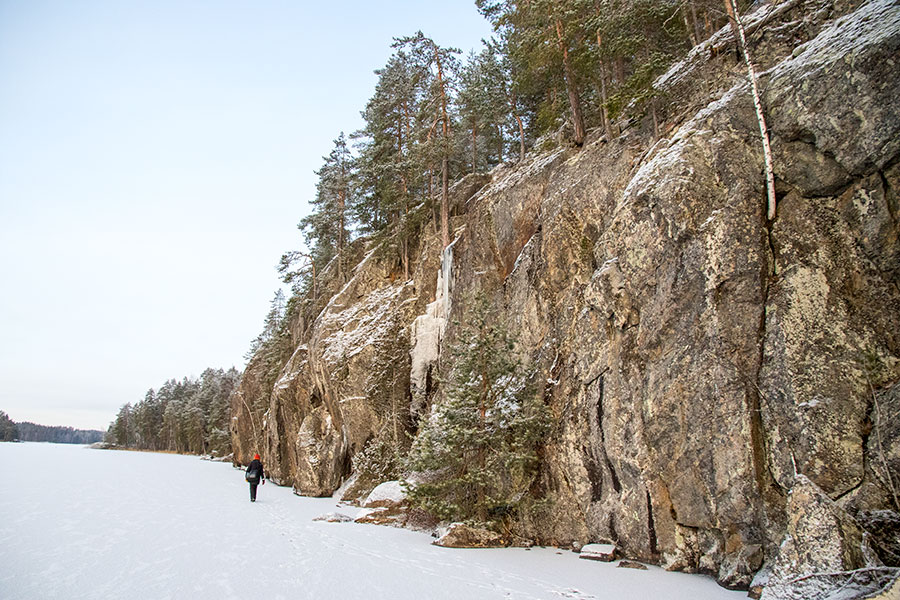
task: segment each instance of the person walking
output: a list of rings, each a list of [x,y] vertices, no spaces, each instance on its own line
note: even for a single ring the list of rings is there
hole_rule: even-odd
[[[246,469],[245,479],[250,485],[250,498],[251,502],[255,502],[257,493],[257,487],[260,483],[265,484],[265,474],[263,466],[260,459],[260,455],[257,453]]]

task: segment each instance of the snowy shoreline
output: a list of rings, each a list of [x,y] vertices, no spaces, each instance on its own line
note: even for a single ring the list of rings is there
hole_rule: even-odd
[[[323,522],[313,520],[329,512],[363,510],[326,498],[299,497],[288,487],[262,486],[256,504],[250,504],[247,487],[239,471],[229,464],[200,460],[193,456],[148,452],[77,452],[86,447],[27,443],[0,446],[0,461],[23,468],[21,478],[5,477],[0,485],[0,509],[6,517],[0,525],[0,587],[3,596],[25,600],[61,597],[149,599],[166,598],[389,598],[398,600],[455,598],[590,599],[656,598],[706,600],[745,598],[745,594],[721,588],[709,577],[668,572],[654,566],[642,571],[581,559],[569,550],[539,547],[466,550],[436,547],[428,534],[397,528]]]

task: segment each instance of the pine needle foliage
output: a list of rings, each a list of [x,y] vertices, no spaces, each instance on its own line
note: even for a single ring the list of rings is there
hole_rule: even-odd
[[[411,502],[443,519],[474,522],[483,524],[512,518],[525,504],[538,467],[538,448],[549,429],[549,412],[540,399],[515,351],[515,344],[499,315],[493,314],[486,298],[478,297],[450,352],[452,366],[443,384],[446,388],[444,401],[436,405],[413,445],[407,460],[407,466],[421,481],[407,485]]]

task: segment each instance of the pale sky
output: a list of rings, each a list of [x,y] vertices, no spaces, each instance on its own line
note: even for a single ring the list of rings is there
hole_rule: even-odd
[[[440,44],[460,47],[464,55],[491,32],[471,0],[430,3],[413,1],[189,0],[0,0],[0,408],[14,420],[105,430],[123,403],[136,402],[167,379],[198,375],[205,367],[242,369],[249,343],[260,331],[273,294],[280,284],[274,268],[282,252],[300,247],[299,223],[314,192],[315,171],[341,130],[348,134],[362,125],[359,113],[374,90],[375,74],[391,53],[392,38],[422,30]]]

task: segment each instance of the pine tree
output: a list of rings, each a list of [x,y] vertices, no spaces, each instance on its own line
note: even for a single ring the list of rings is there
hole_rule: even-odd
[[[369,230],[381,233],[390,246],[396,247],[404,272],[404,278],[409,279],[409,250],[412,231],[410,213],[421,177],[424,159],[418,141],[420,135],[419,110],[424,92],[423,88],[424,74],[407,53],[401,50],[391,56],[384,68],[374,71],[379,77],[375,92],[362,114],[366,122],[365,128],[353,136],[361,140],[355,180],[359,187],[355,215]]]
[[[285,297],[282,289],[277,289],[270,304],[270,309],[264,321],[263,331],[253,341],[250,348],[245,356],[248,360],[261,350],[265,350],[273,345],[282,332],[285,317],[286,305]]]
[[[460,73],[460,87],[456,102],[463,126],[468,128],[470,135],[464,138],[470,152],[471,173],[483,168],[488,168],[503,161],[505,152],[506,138],[505,131],[510,128],[512,113],[506,81],[506,75],[499,61],[495,44],[487,44],[479,54],[471,53]]]
[[[408,468],[415,473],[424,474],[424,481],[408,485],[411,501],[445,520],[473,520],[481,523],[512,517],[525,503],[538,466],[537,449],[549,427],[549,413],[528,381],[522,364],[515,356],[514,344],[502,322],[490,311],[486,298],[475,299],[474,307],[450,350],[452,366],[445,382],[445,400],[435,406],[411,449],[408,459]]]
[[[595,31],[597,44],[594,57],[599,63],[598,70],[605,86],[606,80],[614,81],[614,91],[603,100],[603,105],[613,117],[633,102],[649,111],[653,120],[654,132],[658,138],[659,132],[657,91],[652,86],[655,79],[680,55],[689,47],[690,36],[683,20],[675,18],[680,10],[680,4],[672,0],[608,0],[597,6],[592,16],[585,22],[588,29]]]
[[[583,93],[578,54],[583,51],[583,16],[590,0],[535,0],[528,2],[518,2],[514,0],[475,0],[479,10],[489,19],[500,36],[506,41],[510,59],[516,64],[520,87],[535,91],[546,90],[550,92],[543,102],[544,106],[539,112],[550,112],[554,118],[559,114],[556,87],[564,88],[568,100],[569,118],[574,128],[574,142],[581,146],[587,133],[582,98]],[[544,127],[552,126],[552,117],[543,117]]]
[[[132,404],[126,403],[120,410],[112,427],[112,434],[114,443],[124,447],[128,447],[134,444],[135,438],[134,422],[132,418]]]
[[[323,158],[323,166],[315,173],[319,176],[315,197],[311,203],[314,207],[312,212],[301,220],[299,227],[304,231],[313,261],[320,270],[329,262],[336,257],[338,279],[344,281],[344,250],[350,240],[350,227],[348,206],[353,203],[350,186],[352,166],[352,158],[343,131],[334,142],[334,146],[329,155]]]
[[[443,48],[419,31],[415,35],[395,39],[394,48],[409,48],[411,58],[417,63],[419,73],[431,75],[431,83],[426,104],[434,104],[436,112],[435,123],[440,125],[441,194],[440,225],[442,247],[446,248],[450,244],[449,233],[449,196],[450,156],[452,147],[451,130],[452,92],[455,79],[459,68],[456,56],[460,51],[454,48]]]
[[[314,301],[318,296],[318,283],[316,263],[312,254],[294,249],[283,254],[276,268],[283,282],[291,286],[292,293],[296,296],[303,296],[310,294]]]

